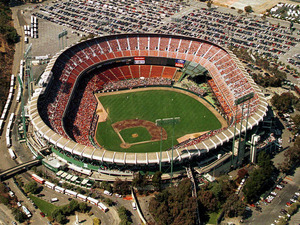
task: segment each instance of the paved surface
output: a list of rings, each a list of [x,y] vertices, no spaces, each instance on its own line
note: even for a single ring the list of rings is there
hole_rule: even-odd
[[[293,176],[289,176],[284,179],[284,180],[288,182],[282,190],[275,190],[277,189],[273,190],[278,194],[271,203],[266,205],[261,202],[260,206],[262,207],[262,211],[261,213],[256,211],[257,210],[253,210],[253,214],[252,217],[247,220],[245,220],[245,224],[254,224],[261,225],[270,224],[274,223],[274,220],[277,219],[280,214],[280,210],[282,209],[286,209],[286,204],[289,200],[300,187],[300,168],[298,168]],[[296,215],[292,216],[290,224],[298,224],[293,222],[294,221],[299,221],[300,219],[299,213]]]

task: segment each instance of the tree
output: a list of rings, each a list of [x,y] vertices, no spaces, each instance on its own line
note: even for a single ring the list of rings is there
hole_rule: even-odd
[[[298,129],[299,132],[300,128],[300,115],[298,114],[293,117],[292,118],[293,121],[295,125],[296,129]]]
[[[77,210],[79,206],[78,202],[76,200],[72,199],[69,204],[70,210],[72,212]]]
[[[100,225],[101,224],[101,220],[99,218],[95,217],[94,219],[93,217],[93,225]]]
[[[104,201],[107,205],[112,206],[113,205],[113,201],[111,199],[107,198],[105,198]]]
[[[274,171],[275,169],[274,164],[273,166],[273,162],[268,154],[263,151],[259,153],[258,158],[258,165],[262,168],[263,168],[265,176],[268,177],[270,177]]]
[[[198,199],[200,203],[201,207],[202,205],[204,209],[210,212],[212,212],[216,211],[219,202],[218,201],[212,192],[213,191],[207,190],[208,191],[202,190],[201,189],[198,193]]]
[[[21,223],[23,223],[26,219],[27,218],[25,214],[21,211],[19,210],[21,209],[14,208],[13,211],[12,211],[15,217],[15,221],[16,220]]]
[[[160,191],[161,189],[161,184],[162,178],[161,180],[162,173],[161,171],[157,171],[153,176],[152,179],[152,184],[157,191]]]
[[[141,188],[141,189],[145,187],[148,181],[148,179],[147,174],[142,175],[139,171],[134,177],[132,183],[133,186],[137,188]]]
[[[246,204],[237,196],[239,195],[233,195],[229,197],[223,206],[223,210],[224,212],[226,217],[233,217],[242,216],[245,212]]]
[[[155,195],[155,197],[150,200],[149,206],[149,210],[155,220],[159,224],[194,224],[196,216],[197,205],[196,198],[192,197],[191,190],[191,183],[189,179],[184,179],[179,183],[177,187],[170,187]]]
[[[113,191],[112,187],[108,182],[104,181],[100,183],[102,184],[99,186],[103,189],[108,191],[111,192]]]
[[[9,204],[9,198],[2,195],[0,195],[0,203],[4,203],[2,204],[7,205]]]
[[[269,171],[265,171],[265,169],[263,168],[260,168],[256,169],[251,173],[250,174],[243,189],[243,191],[246,201],[250,203],[257,201],[259,198],[259,196],[272,186],[274,182],[270,176]]]
[[[239,8],[237,12],[240,14],[244,13],[242,12],[244,11],[240,9]]]
[[[34,181],[30,181],[29,183],[25,184],[24,189],[26,193],[30,193],[34,194],[37,193],[38,187],[37,188],[37,183]]]
[[[253,12],[253,10],[251,6],[245,6],[244,9],[245,12],[249,13]]]
[[[88,206],[87,203],[83,202],[80,202],[79,204],[79,208],[80,212],[84,212],[83,213],[87,211],[88,210]]]
[[[130,192],[130,186],[128,181],[127,180],[123,181],[121,179],[117,178],[116,179],[113,184],[113,192],[123,195],[129,194]]]
[[[130,217],[130,212],[123,206],[122,206],[118,209],[118,213],[121,220],[120,225],[127,225],[132,224],[132,221]]]
[[[7,189],[5,185],[2,183],[0,183],[0,193],[7,193]]]
[[[272,97],[271,102],[272,105],[278,110],[283,112],[287,112],[293,105],[297,103],[298,99],[291,93],[287,92],[280,95],[276,94]]]
[[[207,2],[207,6],[210,10],[213,3],[213,1],[212,0],[208,0]]]

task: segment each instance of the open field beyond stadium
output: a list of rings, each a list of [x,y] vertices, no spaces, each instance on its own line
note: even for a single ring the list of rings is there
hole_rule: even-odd
[[[126,148],[126,152],[156,152],[160,150],[160,141],[156,139],[152,141],[149,132],[139,126],[121,129],[118,136],[112,126],[114,123],[127,120],[142,120],[154,122],[157,119],[163,118],[180,117],[180,123],[175,126],[174,145],[179,143],[175,140],[187,134],[205,131],[214,130],[220,128],[221,124],[214,114],[195,98],[191,97],[189,92],[178,93],[168,88],[163,90],[152,90],[148,89],[116,92],[112,95],[102,93],[99,99],[104,109],[108,114],[106,121],[98,124],[98,128],[96,134],[96,138],[99,144],[107,149],[117,151],[125,151],[120,146],[122,143],[122,139],[132,144],[130,148]],[[171,125],[163,127],[167,134],[166,138],[163,142],[163,150],[166,150],[172,146],[172,136],[173,130]],[[123,136],[120,139],[119,135]]]

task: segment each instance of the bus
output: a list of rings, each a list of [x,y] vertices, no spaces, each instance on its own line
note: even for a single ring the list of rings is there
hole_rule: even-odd
[[[98,205],[98,206],[103,212],[107,212],[108,210],[108,209],[103,203],[99,202]]]
[[[31,216],[31,214],[29,210],[24,206],[22,206],[22,209],[24,213],[25,213],[28,218],[32,217]]]
[[[16,157],[16,156],[12,148],[9,148],[8,151],[10,155],[11,159],[15,159]]]
[[[44,184],[45,180],[37,175],[36,174],[32,174],[32,179],[33,179],[37,182],[41,184]]]

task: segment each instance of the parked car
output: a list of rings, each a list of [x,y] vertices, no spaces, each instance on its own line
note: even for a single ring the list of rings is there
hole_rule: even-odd
[[[40,212],[40,215],[43,217],[45,217],[45,214],[42,212]]]

